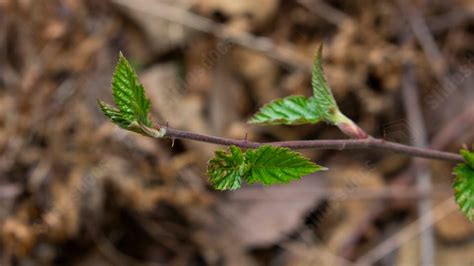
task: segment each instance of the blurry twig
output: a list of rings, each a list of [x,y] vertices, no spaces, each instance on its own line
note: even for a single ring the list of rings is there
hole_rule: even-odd
[[[431,66],[434,70],[438,77],[444,75],[445,69],[446,64],[442,54],[436,43],[432,34],[426,22],[418,10],[414,7],[410,1],[402,0],[398,0],[399,5],[403,15],[404,15],[408,22],[416,38],[421,46],[424,53]]]
[[[440,15],[429,20],[428,25],[432,32],[441,32],[447,29],[455,27],[465,22],[474,18],[474,13],[469,10],[459,8],[442,15]]]
[[[315,14],[323,18],[329,22],[339,27],[340,27],[345,23],[343,22],[353,21],[351,17],[343,12],[333,7],[321,0],[298,0],[298,4],[299,3]]]
[[[416,73],[413,65],[409,63],[404,66],[404,71],[402,79],[402,94],[404,107],[409,125],[408,125],[411,130],[412,144],[418,147],[427,147],[427,135],[423,116],[419,99],[419,93],[416,84]],[[420,199],[417,205],[419,220],[419,225],[421,234],[420,239],[421,265],[429,266],[434,265],[434,232],[431,226],[432,222],[432,214],[431,216],[432,203],[429,197]],[[431,173],[425,161],[413,160],[416,175],[417,187],[423,193],[428,193],[432,190],[431,177]]]
[[[403,15],[405,16],[410,26],[413,33],[421,47],[429,64],[437,79],[443,88],[458,87],[451,80],[447,72],[447,64],[425,20],[418,10],[414,7],[410,1],[402,0],[398,0],[399,5]]]
[[[311,62],[304,57],[293,48],[287,45],[277,45],[268,38],[255,36],[249,32],[239,31],[215,22],[205,17],[193,13],[189,11],[166,3],[161,1],[139,0],[111,0],[116,4],[145,13],[150,14],[165,20],[175,23],[203,32],[214,35],[218,38],[223,39],[253,50],[260,52],[277,61],[293,68],[303,70],[307,72],[311,71]]]
[[[433,138],[431,147],[437,149],[441,149],[449,145],[455,140],[459,139],[460,136],[465,132],[469,130],[474,122],[474,105],[466,109],[463,113],[457,116],[450,120],[448,124]]]
[[[356,226],[352,233],[348,234],[345,240],[340,247],[338,253],[343,257],[349,259],[353,259],[355,251],[359,241],[372,226],[374,220],[375,220],[386,211],[386,205],[387,201],[383,201],[381,202],[377,202],[373,204],[367,209],[371,210],[364,215],[364,216]]]
[[[403,229],[396,234],[387,239],[373,249],[368,252],[357,261],[356,265],[374,265],[374,263],[390,253],[398,247],[418,234],[421,230],[425,230],[427,229],[437,222],[441,220],[457,209],[455,202],[453,197],[450,197],[442,203],[435,207],[432,214],[425,213],[422,217],[408,225]],[[423,224],[422,220],[425,219],[424,215],[432,215],[432,219],[430,219],[430,223]]]

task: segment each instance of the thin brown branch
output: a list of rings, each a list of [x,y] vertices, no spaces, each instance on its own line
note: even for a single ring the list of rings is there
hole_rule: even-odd
[[[384,214],[388,207],[391,205],[389,201],[379,201],[370,206],[370,210],[359,223],[353,232],[346,237],[346,241],[342,244],[339,253],[346,258],[354,258],[355,250],[359,241],[369,230],[375,220]],[[430,146],[433,149],[445,149],[454,142],[459,139],[466,127],[474,122],[474,108],[470,108],[463,113],[457,116],[453,119],[440,131],[435,135]],[[412,166],[396,177],[390,186],[400,186],[409,189],[413,178],[414,167]]]
[[[301,150],[304,149],[329,150],[368,150],[366,149],[386,151],[422,158],[454,162],[464,162],[463,158],[458,154],[430,149],[426,148],[414,147],[371,137],[364,139],[348,139],[326,140],[302,140],[292,141],[270,142],[257,142],[225,138],[199,134],[167,127],[164,137],[172,139],[184,139],[197,141],[227,146],[233,145],[245,148],[256,148],[265,144]]]

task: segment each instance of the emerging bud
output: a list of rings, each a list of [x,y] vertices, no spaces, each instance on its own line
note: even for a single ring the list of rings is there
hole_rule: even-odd
[[[351,120],[351,123],[342,122],[335,125],[343,132],[343,133],[350,137],[354,139],[363,139],[368,138],[368,134],[353,122]]]
[[[362,129],[349,118],[343,114],[338,110],[337,110],[334,115],[333,120],[334,124],[346,135],[354,139],[364,139],[368,138],[369,135]]]

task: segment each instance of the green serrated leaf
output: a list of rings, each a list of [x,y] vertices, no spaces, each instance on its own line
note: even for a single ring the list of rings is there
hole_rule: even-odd
[[[278,99],[267,104],[260,109],[249,121],[249,123],[271,125],[296,125],[312,123],[317,123],[321,121],[321,117],[317,110],[314,98],[307,98],[303,96],[289,96],[289,97]]]
[[[301,177],[324,169],[324,168],[315,164],[308,159],[302,156],[300,153],[294,152],[286,148],[267,145],[265,145],[253,150],[247,150],[245,154],[245,158],[250,170],[244,178],[249,184],[260,183],[267,185],[287,183],[293,180],[301,179]]]
[[[150,108],[150,101],[146,98],[143,86],[141,85],[135,72],[124,56],[120,53],[118,62],[115,69],[112,82],[112,92],[115,104],[117,108],[111,106],[101,101],[97,101],[101,110],[112,122],[125,129],[151,137],[158,138],[163,137],[166,133],[166,128],[154,128],[152,122],[148,119]]]
[[[235,146],[229,146],[229,154],[221,150],[215,152],[215,157],[209,161],[207,174],[209,178],[210,183],[215,189],[222,190],[234,190],[240,188],[243,176],[247,173],[246,172],[243,154],[239,148]]]
[[[316,107],[320,115],[325,118],[328,122],[332,122],[332,117],[338,109],[336,101],[328,84],[324,75],[322,64],[322,44],[318,50],[317,54],[314,61],[312,72],[312,80],[311,80],[313,92],[313,97],[315,98],[317,103]]]
[[[228,152],[220,150],[215,152],[215,157],[209,161],[207,171],[211,185],[216,189],[221,190],[233,190],[239,188],[243,180],[250,184],[259,183],[267,185],[287,183],[293,180],[299,179],[303,176],[322,170],[326,169],[313,163],[301,155],[286,148],[265,145],[255,149],[248,149],[244,154],[237,146],[230,146]]]
[[[114,73],[112,83],[113,98],[124,119],[131,121],[135,121],[148,127],[152,126],[152,122],[148,119],[148,115],[150,108],[150,101],[146,98],[143,87],[140,82],[136,73],[124,56],[120,52],[119,60]]]
[[[454,170],[454,174],[457,176],[453,184],[453,188],[455,192],[455,199],[460,208],[463,213],[470,221],[474,221],[474,169],[470,165],[466,164],[459,164]]]
[[[269,125],[288,125],[315,124],[324,121],[336,125],[343,123],[353,122],[340,112],[335,99],[329,86],[325,78],[322,66],[322,45],[320,47],[314,61],[311,84],[313,89],[313,96],[309,98],[302,96],[292,96],[276,100],[262,107],[248,122],[251,123]]]

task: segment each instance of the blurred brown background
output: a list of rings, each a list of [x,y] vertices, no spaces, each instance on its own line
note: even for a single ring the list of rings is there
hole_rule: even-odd
[[[218,146],[177,140],[173,148],[168,140],[157,141],[121,130],[106,120],[97,108],[96,98],[111,102],[111,76],[120,50],[124,53],[137,70],[151,100],[154,120],[173,127],[207,134],[264,141],[345,137],[328,125],[289,127],[251,127],[244,122],[262,105],[273,99],[294,94],[310,95],[310,71],[312,59],[319,44],[324,43],[324,66],[327,77],[342,110],[373,136],[407,144],[424,145],[455,152],[465,144],[473,143],[474,103],[474,2],[469,0],[361,0],[302,0],[298,1],[268,0],[111,0],[107,1],[45,0],[0,0],[0,201],[1,265],[346,265],[356,261],[365,265],[474,265],[474,226],[468,223],[453,203],[451,164],[440,162],[420,164],[404,156],[372,151],[304,151],[311,159],[332,169],[284,186],[265,187],[255,186],[232,192],[215,192],[209,186],[205,177],[206,163]]]

